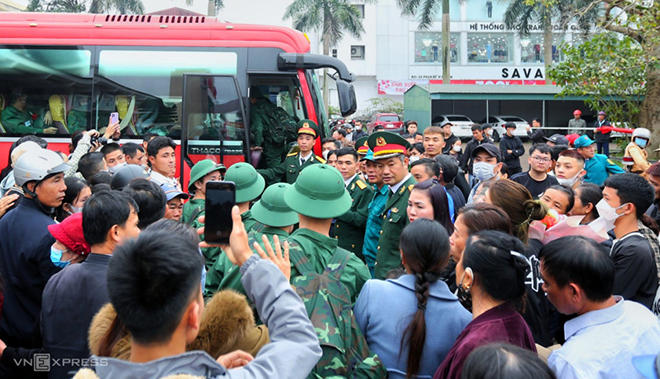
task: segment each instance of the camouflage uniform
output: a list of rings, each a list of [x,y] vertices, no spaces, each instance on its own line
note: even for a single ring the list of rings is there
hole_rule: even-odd
[[[278,166],[281,162],[283,157],[286,153],[287,143],[285,136],[280,136],[278,128],[269,128],[269,119],[268,114],[271,109],[276,106],[267,99],[261,98],[250,107],[250,132],[253,146],[259,146],[263,148],[261,160],[265,161],[265,167],[269,168]]]

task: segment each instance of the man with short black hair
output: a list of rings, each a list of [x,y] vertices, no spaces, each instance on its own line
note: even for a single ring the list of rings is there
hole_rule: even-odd
[[[569,187],[574,190],[582,183],[584,175],[586,174],[584,167],[585,162],[584,157],[575,150],[566,150],[558,154],[558,158],[556,159],[555,176],[559,184]]]
[[[541,124],[541,120],[536,117],[532,119],[532,125],[526,127],[527,135],[531,140],[533,145],[541,143],[544,143],[545,132],[544,131]]]
[[[148,154],[148,160],[152,169],[149,179],[159,185],[165,183],[178,189],[180,189],[180,183],[175,179],[176,171],[176,156],[175,154],[176,144],[171,138],[158,136],[154,138],[149,142],[147,150]]]
[[[439,155],[434,159],[440,168],[440,175],[437,177],[439,182],[445,189],[449,198],[453,200],[454,213],[451,220],[455,220],[458,212],[466,203],[466,198],[460,188],[456,185],[455,181],[459,180],[460,178],[458,163],[452,158],[446,155]]]
[[[644,212],[652,203],[654,196],[653,187],[639,175],[628,173],[611,176],[604,182],[603,198],[596,206],[600,217],[607,221],[606,229],[613,229],[616,236],[610,254],[615,266],[614,293],[622,295],[625,299],[640,302],[647,307],[651,308],[658,286],[657,270],[653,251],[646,237],[639,232],[638,220],[642,217]]]
[[[135,238],[139,234],[138,223],[137,205],[131,197],[124,193],[116,191],[102,191],[91,196],[85,203],[82,213],[82,224],[84,237],[91,248],[91,252],[81,264],[73,264],[52,277],[44,289],[41,316],[41,328],[45,351],[49,353],[52,359],[61,360],[62,365],[53,365],[49,374],[51,378],[70,377],[69,372],[79,368],[66,363],[74,359],[83,360],[91,356],[88,344],[88,328],[80,325],[90,325],[95,315],[103,305],[109,302],[106,281],[108,265],[115,248],[128,239]]]
[[[441,126],[443,133],[444,140],[445,144],[442,150],[442,154],[449,154],[455,142],[460,139],[454,135],[452,131],[453,124],[445,120]]]
[[[109,173],[114,173],[120,168],[127,164],[125,158],[124,154],[121,147],[116,143],[109,143],[101,148],[101,152],[104,156],[108,169]]]
[[[660,326],[656,317],[641,305],[617,296],[615,266],[604,248],[593,240],[580,236],[568,236],[550,242],[541,249],[539,254],[541,275],[544,281],[543,288],[549,300],[560,313],[567,315],[578,315],[564,324],[565,342],[562,347],[552,352],[548,359],[548,364],[559,378],[626,378],[633,377],[635,372],[632,362],[634,355],[655,354],[660,350]]]
[[[147,132],[149,133],[144,133],[142,138],[143,142],[142,145],[145,151],[145,153],[148,149],[148,145],[154,138],[159,136],[159,135],[155,133],[151,133]]]
[[[349,210],[336,218],[333,225],[334,235],[338,241],[339,247],[352,252],[357,256],[364,261],[365,259],[362,253],[366,225],[368,214],[368,208],[373,196],[373,190],[358,176],[358,153],[352,148],[343,148],[337,151],[337,163],[336,167],[339,171],[343,178],[346,189],[350,195],[352,202]]]
[[[145,167],[147,162],[145,153],[144,149],[141,145],[134,143],[130,142],[122,145],[122,150],[125,155],[125,159],[127,164],[133,164]]]
[[[346,138],[347,134],[346,130],[340,128],[340,129],[335,130],[333,133],[332,138],[337,141],[341,144],[341,148],[347,146],[347,142]]]
[[[463,171],[472,175],[472,154],[475,148],[485,142],[484,133],[482,129],[482,125],[478,124],[473,124],[471,127],[473,137],[466,145],[464,153],[461,160],[460,165]]]
[[[556,178],[547,174],[549,168],[552,160],[551,155],[551,148],[545,144],[534,144],[529,151],[528,163],[530,168],[528,172],[520,173],[514,175],[509,179],[526,187],[535,200],[548,188],[559,183]]]
[[[78,172],[81,174],[85,181],[89,183],[92,177],[99,172],[107,170],[107,166],[102,153],[100,152],[91,152],[86,154],[81,157],[78,163]]]
[[[146,179],[137,178],[130,181],[126,187],[124,187],[123,192],[128,194],[136,203],[138,207],[138,213],[139,221],[138,226],[142,231],[151,224],[163,218],[165,214],[165,210],[167,201],[165,193],[161,186],[153,182]]]
[[[515,123],[511,122],[505,123],[506,134],[501,138],[499,147],[501,152],[503,164],[506,164],[509,170],[509,178],[522,171],[519,158],[525,154],[524,147],[520,138],[513,134],[517,127]]]
[[[410,173],[418,183],[426,180],[437,179],[440,175],[440,169],[438,165],[434,159],[426,158],[421,158],[414,162],[410,166]]]
[[[341,148],[341,143],[333,138],[326,138],[322,140],[322,150],[325,154],[326,151],[337,150]]]
[[[252,253],[238,211],[235,207],[232,214],[234,224],[227,254],[240,269],[244,288],[255,305],[258,314],[268,327],[271,342],[263,347],[255,359],[240,350],[218,357],[212,357],[201,351],[186,352],[186,346],[198,336],[204,305],[200,283],[204,261],[198,250],[198,245],[184,236],[165,231],[146,231],[135,240],[123,244],[114,254],[107,275],[108,291],[111,303],[131,336],[131,354],[128,362],[111,358],[95,367],[96,374],[87,371],[87,375],[104,379],[123,377],[161,377],[184,375],[207,378],[302,378],[308,375],[321,356],[318,339],[301,300],[275,265]]]

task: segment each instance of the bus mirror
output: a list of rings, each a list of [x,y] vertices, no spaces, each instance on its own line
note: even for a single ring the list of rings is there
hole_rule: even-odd
[[[343,117],[349,116],[355,112],[357,108],[357,104],[355,92],[353,85],[343,80],[337,80],[336,85],[338,93],[340,108],[341,113]]]

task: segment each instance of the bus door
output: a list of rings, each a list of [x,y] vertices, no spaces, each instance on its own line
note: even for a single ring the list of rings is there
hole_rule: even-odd
[[[232,75],[215,75],[183,74],[183,82],[182,117],[181,121],[182,129],[181,146],[182,144],[181,167],[191,167],[202,159],[211,159],[228,167],[233,164],[239,162],[250,161],[248,138],[246,127],[245,107],[236,77]],[[189,179],[189,170],[182,170],[181,182],[186,186]]]

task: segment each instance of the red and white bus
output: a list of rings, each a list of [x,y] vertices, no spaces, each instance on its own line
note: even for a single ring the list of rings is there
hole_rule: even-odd
[[[0,13],[0,112],[6,111],[18,97],[27,98],[27,106],[34,114],[34,126],[49,111],[57,130],[55,134],[38,134],[49,142],[49,148],[67,152],[71,133],[79,129],[99,129],[107,126],[110,112],[118,112],[122,129],[122,143],[152,132],[169,136],[180,142],[179,167],[182,182],[186,182],[190,165],[210,155],[227,166],[239,161],[250,161],[249,103],[250,89],[256,87],[273,102],[297,119],[310,118],[327,130],[328,122],[315,69],[334,68],[341,111],[345,116],[355,112],[356,102],[352,82],[354,77],[342,62],[332,57],[310,54],[310,42],[303,33],[289,28],[225,23],[213,18],[196,16],[108,15],[44,13]],[[10,128],[0,128],[0,168],[7,165],[9,146],[23,134]]]

